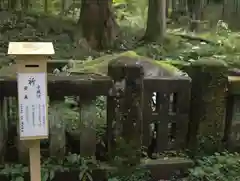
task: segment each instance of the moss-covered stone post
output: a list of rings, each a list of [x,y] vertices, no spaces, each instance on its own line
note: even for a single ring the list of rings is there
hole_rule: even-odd
[[[121,129],[121,137],[123,138],[124,144],[131,146],[134,155],[131,155],[130,150],[126,152],[130,158],[135,156],[139,157],[138,153],[140,153],[141,143],[142,128],[143,114],[142,115],[143,107],[143,68],[141,65],[132,62],[128,64],[124,63],[120,61],[116,61],[109,64],[108,70],[108,74],[114,79],[115,89],[122,90],[122,95],[119,107],[115,114],[117,117],[119,114],[122,131]]]
[[[224,135],[226,97],[228,80],[227,77],[227,67],[225,62],[219,60],[213,59],[202,59],[190,64],[190,65],[185,68],[192,80],[191,105],[190,111],[190,115],[189,136],[188,134],[190,148],[195,148],[199,146],[206,151],[210,151],[211,152],[216,151],[221,147],[222,143],[222,139]],[[198,142],[198,146],[196,145]]]
[[[65,147],[66,143],[65,126],[64,121],[62,116],[55,106],[55,105],[59,104],[64,101],[64,97],[59,97],[57,93],[56,95],[56,92],[49,92],[49,106],[50,104],[49,111],[49,142],[49,155],[53,157],[59,158],[63,158],[65,154],[66,149]]]
[[[3,87],[4,89],[2,81],[0,81],[0,163],[3,163],[4,161],[5,152],[6,148],[6,128],[5,130],[6,124],[5,126],[4,111],[3,107],[4,103],[4,96]]]

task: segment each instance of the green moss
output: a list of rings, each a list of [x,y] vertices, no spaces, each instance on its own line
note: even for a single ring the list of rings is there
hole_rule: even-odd
[[[180,72],[180,70],[172,64],[170,62],[166,61],[159,61],[155,60],[156,64],[161,67],[172,73],[179,72]]]
[[[127,56],[136,57],[138,56],[135,52],[129,51],[127,52],[126,52],[119,54],[104,55],[104,56],[91,60],[86,61],[82,63],[77,63],[75,68],[71,70],[70,71],[70,72],[75,73],[93,73],[106,75],[107,74],[107,70],[109,62],[118,58],[122,56]]]
[[[218,68],[222,67],[223,68],[227,68],[228,65],[227,64],[225,61],[216,59],[214,58],[204,58],[200,59],[197,61],[192,62],[191,65],[194,66],[204,66],[213,68],[214,67]]]
[[[109,63],[112,62],[119,60],[123,62],[123,63],[127,63],[126,57],[128,57],[136,59],[136,62],[141,61],[149,63],[153,63],[152,64],[157,66],[161,69],[163,69],[173,75],[179,72],[180,72],[180,70],[166,61],[160,61],[151,59],[147,57],[141,56],[139,56],[136,52],[132,51],[128,51],[126,52],[120,53],[118,54],[106,55],[93,60],[86,61],[82,63],[77,63],[76,67],[73,69],[69,71],[72,73],[89,73],[105,75],[107,74],[108,66]],[[121,59],[122,57],[122,61]]]

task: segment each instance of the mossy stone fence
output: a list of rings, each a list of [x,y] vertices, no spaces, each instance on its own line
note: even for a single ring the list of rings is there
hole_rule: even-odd
[[[115,152],[119,146],[116,138],[120,138],[124,141],[124,145],[131,145],[132,154],[126,149],[125,158],[134,158],[135,164],[141,162],[141,150],[143,146],[148,147],[148,154],[157,153],[172,150],[176,151],[186,148],[186,138],[188,130],[189,118],[188,118],[190,98],[191,80],[188,76],[174,75],[167,69],[160,69],[161,76],[147,76],[145,67],[152,67],[151,62],[146,61],[142,65],[138,59],[129,57],[123,57],[124,61],[118,59],[108,64],[108,75],[85,74],[65,76],[57,76],[49,73],[48,78],[48,87],[49,103],[50,107],[55,101],[63,101],[65,96],[76,96],[80,110],[84,104],[88,104],[98,96],[105,96],[107,100],[106,110],[107,114],[106,123],[106,139],[107,151],[106,155],[111,157]],[[28,151],[23,141],[19,141],[17,127],[17,85],[16,76],[0,75],[0,116],[1,122],[0,129],[0,155],[2,163],[9,161],[17,161],[23,163],[28,163]],[[78,143],[77,153],[83,156],[97,156],[98,151],[98,141],[93,120],[87,120],[87,124],[83,124],[83,127],[73,133],[66,132],[65,124],[58,124],[64,122],[62,116],[56,114],[54,118],[50,117],[50,135],[48,142],[45,146],[41,145],[41,151],[43,156],[53,156],[59,158],[63,158],[68,151],[73,152],[73,150],[69,150],[70,144]],[[177,163],[174,168],[181,166],[176,158],[171,164]],[[120,156],[124,156],[124,151],[121,151]],[[163,174],[170,173],[166,169]],[[156,98],[153,101],[152,97],[154,94]],[[154,125],[154,130],[151,129],[151,125]],[[146,71],[151,73],[151,68]],[[192,163],[184,161],[184,164]],[[157,70],[154,64],[153,69]],[[152,133],[156,131],[156,136]]]
[[[138,62],[128,60],[121,63],[113,64],[109,64],[108,76],[104,76],[88,74],[68,76],[57,76],[49,75],[49,89],[50,103],[56,101],[62,101],[65,96],[80,96],[80,102],[85,102],[94,99],[99,95],[103,95],[107,97],[107,131],[108,139],[107,144],[111,145],[113,137],[121,132],[123,138],[136,140],[137,145],[149,147],[152,143],[154,137],[149,127],[150,124],[154,124],[156,134],[155,138],[162,141],[156,141],[155,145],[150,152],[160,152],[168,150],[177,150],[186,148],[186,142],[191,150],[194,150],[200,146],[211,151],[219,150],[226,146],[229,148],[237,145],[237,141],[240,137],[238,131],[238,123],[235,121],[238,110],[239,82],[236,74],[229,76],[228,68],[224,62],[215,59],[211,60],[206,59],[202,59],[195,62],[183,64],[181,63],[171,63],[180,69],[188,73],[189,77],[179,76],[173,75],[169,70],[163,70],[161,76],[145,77],[144,67]],[[17,127],[13,127],[11,119],[17,119],[13,112],[12,108],[16,99],[16,81],[13,77],[2,76],[0,80],[1,114],[1,130],[1,149],[6,151],[7,141],[10,139],[9,135],[14,135]],[[65,128],[58,128],[54,125],[50,125],[50,130],[57,129],[50,134],[62,134],[61,138],[61,142],[55,139],[54,135],[50,136],[49,145],[50,155],[64,155],[66,151],[66,141]],[[96,148],[95,144],[91,144],[86,150],[84,147],[89,141],[81,140],[82,144],[78,148],[87,155],[94,155]],[[25,160],[27,155],[24,145],[19,142],[17,147],[19,158]],[[61,61],[59,62],[50,62],[48,67],[52,70],[56,63],[61,67],[65,62]],[[156,94],[156,102],[152,101],[152,93]],[[90,137],[86,136],[96,143],[95,136]],[[129,120],[139,120],[132,125]],[[17,138],[11,138],[12,142],[16,143]],[[2,158],[5,153],[2,150],[0,153]],[[115,127],[110,126],[112,122],[116,123]],[[112,148],[108,146],[108,150],[110,153]],[[92,132],[89,128],[86,132]],[[77,135],[80,142],[80,134]],[[119,125],[116,119],[120,120]],[[131,106],[133,111],[129,111]],[[116,113],[116,108],[118,108],[118,113]],[[121,89],[125,86],[125,90]],[[82,132],[81,137],[84,137]]]
[[[183,149],[186,145],[186,138],[188,127],[188,117],[191,80],[187,77],[174,75],[167,69],[161,68],[161,76],[145,76],[145,69],[138,59],[134,58],[124,57],[124,61],[120,60],[109,63],[108,70],[108,76],[101,75],[87,74],[64,76],[56,76],[49,73],[48,80],[49,104],[59,101],[63,101],[65,96],[78,96],[80,108],[92,100],[101,95],[107,97],[107,121],[106,119],[107,127],[106,131],[107,137],[108,152],[111,152],[111,144],[114,137],[122,136],[128,142],[129,140],[134,141],[139,149],[143,146],[147,147],[152,146],[151,152],[160,152],[168,150],[176,150]],[[7,143],[10,139],[13,144],[11,148],[17,146],[13,151],[18,151],[18,157],[23,163],[27,162],[28,154],[23,142],[18,141],[17,136],[17,127],[16,123],[17,117],[17,84],[15,76],[0,76],[1,128],[1,146],[2,150],[6,150],[9,146]],[[65,134],[65,129],[64,125],[59,127],[57,121],[63,119],[57,114],[53,122],[51,119],[50,130],[49,148],[47,151],[49,155],[61,157],[66,153],[66,145],[69,141]],[[80,131],[73,136],[80,142],[79,148],[82,155],[91,156],[95,154],[96,150],[96,133],[91,127],[95,125],[87,125],[85,129]],[[149,124],[155,124],[156,139],[154,136]],[[149,67],[153,66],[147,61],[143,63]],[[152,96],[156,92],[156,99],[152,102]],[[0,152],[2,158],[4,157],[5,151]],[[155,138],[155,144],[152,143]],[[181,102],[185,102],[184,106]]]
[[[222,139],[224,135],[225,125],[225,117],[226,101],[228,80],[227,77],[227,67],[225,63],[217,60],[211,60],[203,59],[195,63],[192,63],[190,67],[188,72],[192,80],[192,91],[190,116],[191,122],[189,134],[199,135],[199,142],[195,141],[196,137],[189,136],[189,141],[190,145],[194,145],[194,143],[200,143],[204,150],[209,151],[219,150],[222,146]],[[191,138],[195,138],[192,141]]]
[[[238,72],[231,72],[230,76],[227,78],[229,79],[228,92],[229,92],[227,100],[227,104],[226,111],[227,109],[226,116],[226,124],[225,135],[224,140],[226,141],[226,145],[228,149],[234,151],[238,151],[240,148],[240,100],[240,76]]]
[[[232,151],[238,151],[240,147],[240,125],[238,119],[240,119],[239,115],[240,111],[240,73],[236,70],[229,71],[228,67],[224,61],[213,59],[202,59],[192,63],[172,62],[170,63],[189,74],[192,80],[191,99],[189,117],[190,115],[190,120],[188,136],[188,147],[193,151],[197,151],[197,149],[201,149],[208,153],[212,153],[218,151],[222,151],[225,149]]]

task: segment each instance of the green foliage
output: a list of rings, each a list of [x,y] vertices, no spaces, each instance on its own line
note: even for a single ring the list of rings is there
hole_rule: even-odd
[[[240,67],[240,58],[239,54],[240,50],[240,33],[231,31],[226,23],[220,20],[217,24],[215,32],[201,33],[197,34],[184,31],[183,29],[168,30],[168,34],[165,41],[164,46],[156,44],[145,44],[144,46],[136,48],[135,52],[141,55],[150,57],[159,60],[165,60],[175,62],[179,61],[186,62],[190,63],[196,61],[203,58],[208,59],[215,58],[224,61],[230,67]]]
[[[94,170],[101,168],[99,164],[92,158],[84,158],[79,155],[75,154],[70,154],[63,159],[55,158],[49,158],[42,161],[41,170],[41,181],[50,181],[54,179],[57,173],[64,172],[79,172],[79,181],[93,181],[92,175]],[[143,168],[138,168],[134,167],[130,172],[126,172],[124,173],[119,171],[115,172],[109,171],[109,177],[108,181],[149,181],[151,178],[150,173],[147,169]],[[1,171],[0,170],[0,175],[6,176],[9,180],[14,181],[24,181],[24,177],[29,171],[29,167],[19,164],[7,164],[0,167]]]
[[[94,127],[92,128],[96,129],[98,136],[102,136],[105,131],[106,119],[106,101],[105,97],[101,96],[95,100],[88,103],[90,104],[82,105],[80,111],[78,107],[70,108],[70,104],[76,105],[77,104],[74,98],[68,97],[66,98],[65,102],[53,102],[49,108],[49,116],[50,122],[53,115],[54,116],[53,114],[56,114],[61,117],[62,123],[59,122],[59,124],[64,124],[64,126],[66,126],[67,131],[71,132],[77,130],[81,130],[83,128],[82,125],[88,126],[87,124],[91,119],[94,123]]]
[[[115,49],[119,50],[128,50],[133,48],[136,44],[137,40],[141,38],[143,36],[145,28],[146,28],[148,4],[147,0],[138,1],[140,0],[114,0],[113,3],[114,15],[115,13],[116,20],[121,30],[117,40],[115,43]]]
[[[66,102],[67,103],[60,102],[53,102],[49,108],[49,117],[50,121],[52,121],[54,120],[54,116],[58,116],[62,119],[60,120],[56,120],[59,121],[59,124],[65,124],[67,130],[74,130],[78,128],[79,116],[78,110],[72,109],[71,110],[68,104],[70,103]]]
[[[76,154],[70,154],[61,160],[56,158],[49,158],[46,160],[44,160],[41,166],[41,180],[44,181],[49,181],[53,180],[54,177],[57,172],[63,172],[78,171],[79,173],[79,181],[91,181],[92,179],[92,171],[97,168],[99,168],[99,166],[95,161],[94,159],[88,158],[90,159],[83,158]],[[0,174],[5,176],[12,181],[24,181],[24,174],[28,173],[29,171],[28,167],[24,166],[20,164],[16,164],[8,165],[7,164],[3,166],[2,167]]]
[[[150,171],[148,171],[147,169],[139,168],[138,168],[133,171],[133,172],[128,175],[122,176],[117,176],[109,178],[108,181],[150,181],[151,179]]]
[[[118,23],[122,26],[127,26],[128,28],[141,29],[145,28],[146,26],[147,12],[147,8],[148,6],[147,1],[129,0],[114,0],[113,2],[113,6],[115,9],[115,13],[117,16]]]
[[[198,139],[197,152],[194,153],[196,157],[197,156],[204,156],[213,154],[213,153],[218,151],[219,149],[219,140],[215,140],[213,136],[209,135],[210,136],[200,136],[198,135],[197,137]]]
[[[128,172],[131,170],[132,166],[133,168],[139,163],[141,154],[141,150],[135,142],[130,140],[131,141],[126,142],[122,137],[118,137],[117,139],[116,137],[116,148],[113,153],[114,159],[112,164],[118,167],[120,169],[118,170],[123,170],[123,172]]]
[[[211,181],[235,181],[240,179],[240,157],[239,153],[230,153],[224,152],[226,153],[216,153],[212,156],[204,157],[201,159],[197,161],[197,166],[194,168],[190,170],[189,181],[204,181],[202,180]]]
[[[10,181],[24,181],[24,173],[28,172],[28,168],[23,166],[24,165],[18,164],[4,164],[6,165],[2,166],[0,173],[1,175],[5,175]]]
[[[37,41],[44,42],[49,41],[53,42],[55,51],[56,53],[53,57],[53,59],[83,59],[87,56],[88,52],[81,47],[76,45],[75,38],[74,33],[75,35],[76,24],[74,21],[62,17],[44,14],[45,13],[27,12],[28,13],[20,12],[16,12],[0,11],[0,27],[1,31],[0,42],[0,58],[3,60],[12,58],[5,56],[8,47],[8,43],[12,41]]]

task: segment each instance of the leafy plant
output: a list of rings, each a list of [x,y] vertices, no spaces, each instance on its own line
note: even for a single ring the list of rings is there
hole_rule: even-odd
[[[239,153],[231,153],[226,152],[222,153],[216,153],[212,156],[204,157],[201,159],[197,161],[197,164],[195,168],[191,169],[190,170],[189,179],[187,180],[192,181],[236,181],[240,179],[240,157]]]
[[[68,163],[73,167],[79,168],[80,171],[79,176],[79,180],[82,181],[92,181],[92,169],[96,168],[97,166],[97,164],[95,160],[93,159],[86,159],[82,157],[79,157],[81,156],[76,154],[72,154],[66,157],[67,163]]]
[[[69,154],[69,155],[65,157],[66,158],[62,160],[56,159],[52,159],[48,162],[47,163],[48,169],[46,170],[50,171],[48,175],[48,177],[52,178],[52,175],[55,175],[51,172],[62,171],[79,171],[79,181],[92,181],[92,170],[98,167],[98,165],[94,159],[90,158],[84,158],[79,155],[75,154]],[[56,168],[54,169],[50,169],[53,168],[48,166],[53,166]]]
[[[127,175],[117,176],[109,178],[108,181],[150,181],[151,179],[151,175],[149,170],[142,168],[136,168],[133,172]]]
[[[98,168],[98,164],[96,163],[94,159],[88,158],[84,158],[79,155],[75,154],[70,154],[63,159],[62,160],[57,158],[49,158],[43,161],[43,162],[41,166],[41,180],[44,181],[52,181],[55,176],[56,172],[63,172],[78,171],[79,173],[79,181],[92,181],[92,170],[96,168]],[[29,172],[28,166],[24,166],[20,164],[7,164],[2,166],[0,173],[0,175],[4,175],[5,176],[11,181],[24,181],[24,175]]]
[[[11,181],[24,181],[24,174],[28,172],[28,168],[20,164],[6,164],[2,167],[4,168],[0,171],[0,174],[5,176]]]

